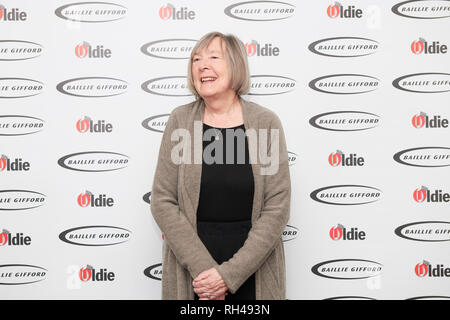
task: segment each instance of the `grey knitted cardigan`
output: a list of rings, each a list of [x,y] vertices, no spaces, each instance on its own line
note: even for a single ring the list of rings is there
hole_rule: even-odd
[[[279,169],[275,175],[261,174],[261,167],[265,166],[250,156],[254,180],[254,194],[252,214],[252,227],[242,248],[230,259],[220,265],[214,260],[198,236],[196,230],[196,215],[199,199],[202,165],[192,160],[190,164],[182,163],[176,164],[171,161],[171,149],[180,142],[171,140],[172,130],[179,128],[186,128],[194,138],[194,120],[203,121],[204,103],[202,99],[175,108],[170,115],[162,138],[151,195],[151,213],[164,235],[162,263],[162,299],[194,299],[192,280],[205,270],[215,267],[233,294],[255,272],[256,300],[285,299],[286,290],[284,249],[281,236],[290,214],[290,201],[291,187],[287,151],[284,132],[280,121],[276,114],[269,109],[240,98],[246,131],[251,128],[257,129],[269,129],[266,140],[270,151],[272,144],[271,129],[279,129]],[[194,153],[194,145],[202,142],[201,134],[190,145],[192,156]],[[248,139],[250,151],[260,142]]]

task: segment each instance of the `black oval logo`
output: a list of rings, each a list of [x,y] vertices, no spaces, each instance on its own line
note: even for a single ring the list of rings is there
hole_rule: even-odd
[[[370,55],[375,53],[379,46],[378,42],[374,40],[366,38],[354,37],[335,37],[333,38],[327,38],[318,40],[310,44],[307,48],[312,52],[321,55],[331,57],[358,57],[363,56]]]
[[[59,238],[62,241],[69,244],[83,246],[104,246],[117,245],[125,242],[130,239],[131,231],[121,227],[109,226],[96,225],[94,226],[85,226],[72,228],[64,231],[60,233]]]
[[[420,222],[416,222],[403,225],[396,228],[394,232],[397,236],[408,240],[428,242],[439,242],[450,241],[450,222],[440,221],[424,221]]]
[[[148,277],[155,280],[162,280],[162,263],[160,263],[150,266],[144,270],[144,274]]]
[[[443,167],[450,166],[450,147],[419,147],[417,148],[412,148],[400,151],[393,155],[393,159],[397,162],[404,165],[420,167]]]
[[[430,0],[426,1],[420,0],[411,0],[399,3],[395,5],[391,8],[392,12],[397,15],[408,18],[421,19],[434,19],[445,18],[450,17],[448,13],[450,10],[450,4],[448,0]]]
[[[322,113],[317,115],[313,117],[309,120],[310,125],[316,128],[325,130],[334,131],[358,131],[371,129],[376,127],[379,123],[379,116],[375,114],[367,112],[355,111],[334,111],[332,112]]]

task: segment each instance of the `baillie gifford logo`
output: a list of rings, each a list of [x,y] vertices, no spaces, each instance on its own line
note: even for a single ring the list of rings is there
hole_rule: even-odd
[[[358,157],[356,153],[354,153],[347,155],[342,152],[343,151],[337,150],[336,152],[331,153],[328,157],[328,162],[332,167],[336,167],[340,166],[344,167],[355,166],[362,166],[366,163],[363,157]]]
[[[0,247],[5,246],[27,246],[31,244],[31,238],[30,236],[26,236],[22,233],[10,234],[12,233],[5,229],[4,228],[0,234]]]
[[[86,58],[110,58],[112,53],[110,49],[106,48],[105,49],[103,45],[96,45],[95,47],[91,47],[93,46],[87,42],[83,41],[83,43],[76,45],[74,50],[75,54],[76,57],[81,59]]]
[[[5,8],[1,3],[0,6],[0,22],[13,21],[26,21],[27,19],[27,13],[18,8],[11,8],[13,9]]]
[[[82,282],[86,282],[90,281],[94,282],[113,281],[115,280],[115,276],[114,272],[110,272],[105,268],[101,268],[97,270],[93,267],[89,265],[85,265],[87,266],[82,268],[79,271],[79,278]]]
[[[360,231],[356,228],[353,227],[349,229],[345,228],[343,225],[339,224],[337,226],[333,227],[329,230],[329,235],[332,240],[336,241],[341,240],[345,241],[350,240],[365,240],[366,238],[366,234],[364,231]]]
[[[21,171],[29,171],[30,169],[30,163],[26,161],[25,161],[21,158],[10,159],[9,157],[3,154],[2,154],[0,158],[0,173],[2,172],[6,172],[10,171],[14,172]]]
[[[80,119],[76,122],[76,130],[81,133],[108,133],[112,132],[113,127],[111,123],[108,123],[104,120],[99,120],[95,121],[90,118],[91,117],[84,116],[84,118]]]
[[[97,196],[96,196],[92,193],[91,192],[86,190],[84,193],[80,193],[77,198],[77,203],[80,207],[84,208],[89,207],[112,207],[114,204],[114,199],[106,196],[106,194],[101,194]]]
[[[413,198],[415,202],[421,203],[425,202],[429,203],[444,202],[450,202],[450,195],[449,193],[445,193],[440,189],[434,191],[430,191],[426,186],[423,186],[419,189],[415,189],[413,193]]]
[[[442,120],[440,115],[438,115],[428,116],[425,112],[421,112],[420,113],[413,116],[411,122],[414,128],[448,128],[449,120],[444,118]]]
[[[280,51],[279,47],[274,46],[270,43],[266,43],[263,45],[254,40],[253,40],[249,43],[245,43],[244,46],[246,50],[247,54],[248,57],[257,56],[279,56]]]
[[[344,6],[338,2],[335,2],[334,5],[329,5],[327,8],[327,13],[328,17],[333,19],[336,18],[362,18],[363,14],[363,12],[361,9],[357,9],[354,5],[348,6],[344,8]]]
[[[172,4],[168,3],[167,5],[160,7],[159,12],[158,10],[159,17],[163,20],[194,20],[196,15],[194,11],[188,9],[187,7],[175,8]]]
[[[442,264],[437,264],[436,266],[432,266],[430,262],[423,260],[423,262],[415,265],[414,270],[415,274],[420,278],[429,277],[450,277],[450,268],[446,267]]]

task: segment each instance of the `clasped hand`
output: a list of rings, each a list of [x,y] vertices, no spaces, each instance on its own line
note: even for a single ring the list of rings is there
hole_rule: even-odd
[[[194,292],[199,296],[200,300],[224,300],[227,293],[228,288],[221,276],[215,268],[211,268],[200,273],[193,281]]]

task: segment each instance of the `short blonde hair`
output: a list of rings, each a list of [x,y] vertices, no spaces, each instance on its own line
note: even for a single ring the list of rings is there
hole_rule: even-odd
[[[220,37],[225,44],[225,56],[228,66],[231,82],[231,88],[235,91],[238,96],[248,94],[250,87],[250,75],[247,56],[247,52],[242,41],[232,34],[225,34],[218,32],[210,32],[202,37],[195,45],[191,53],[188,65],[188,71],[187,82],[188,88],[197,98],[201,98],[195,87],[192,72],[192,63],[193,57],[196,53],[209,45],[215,37]]]

